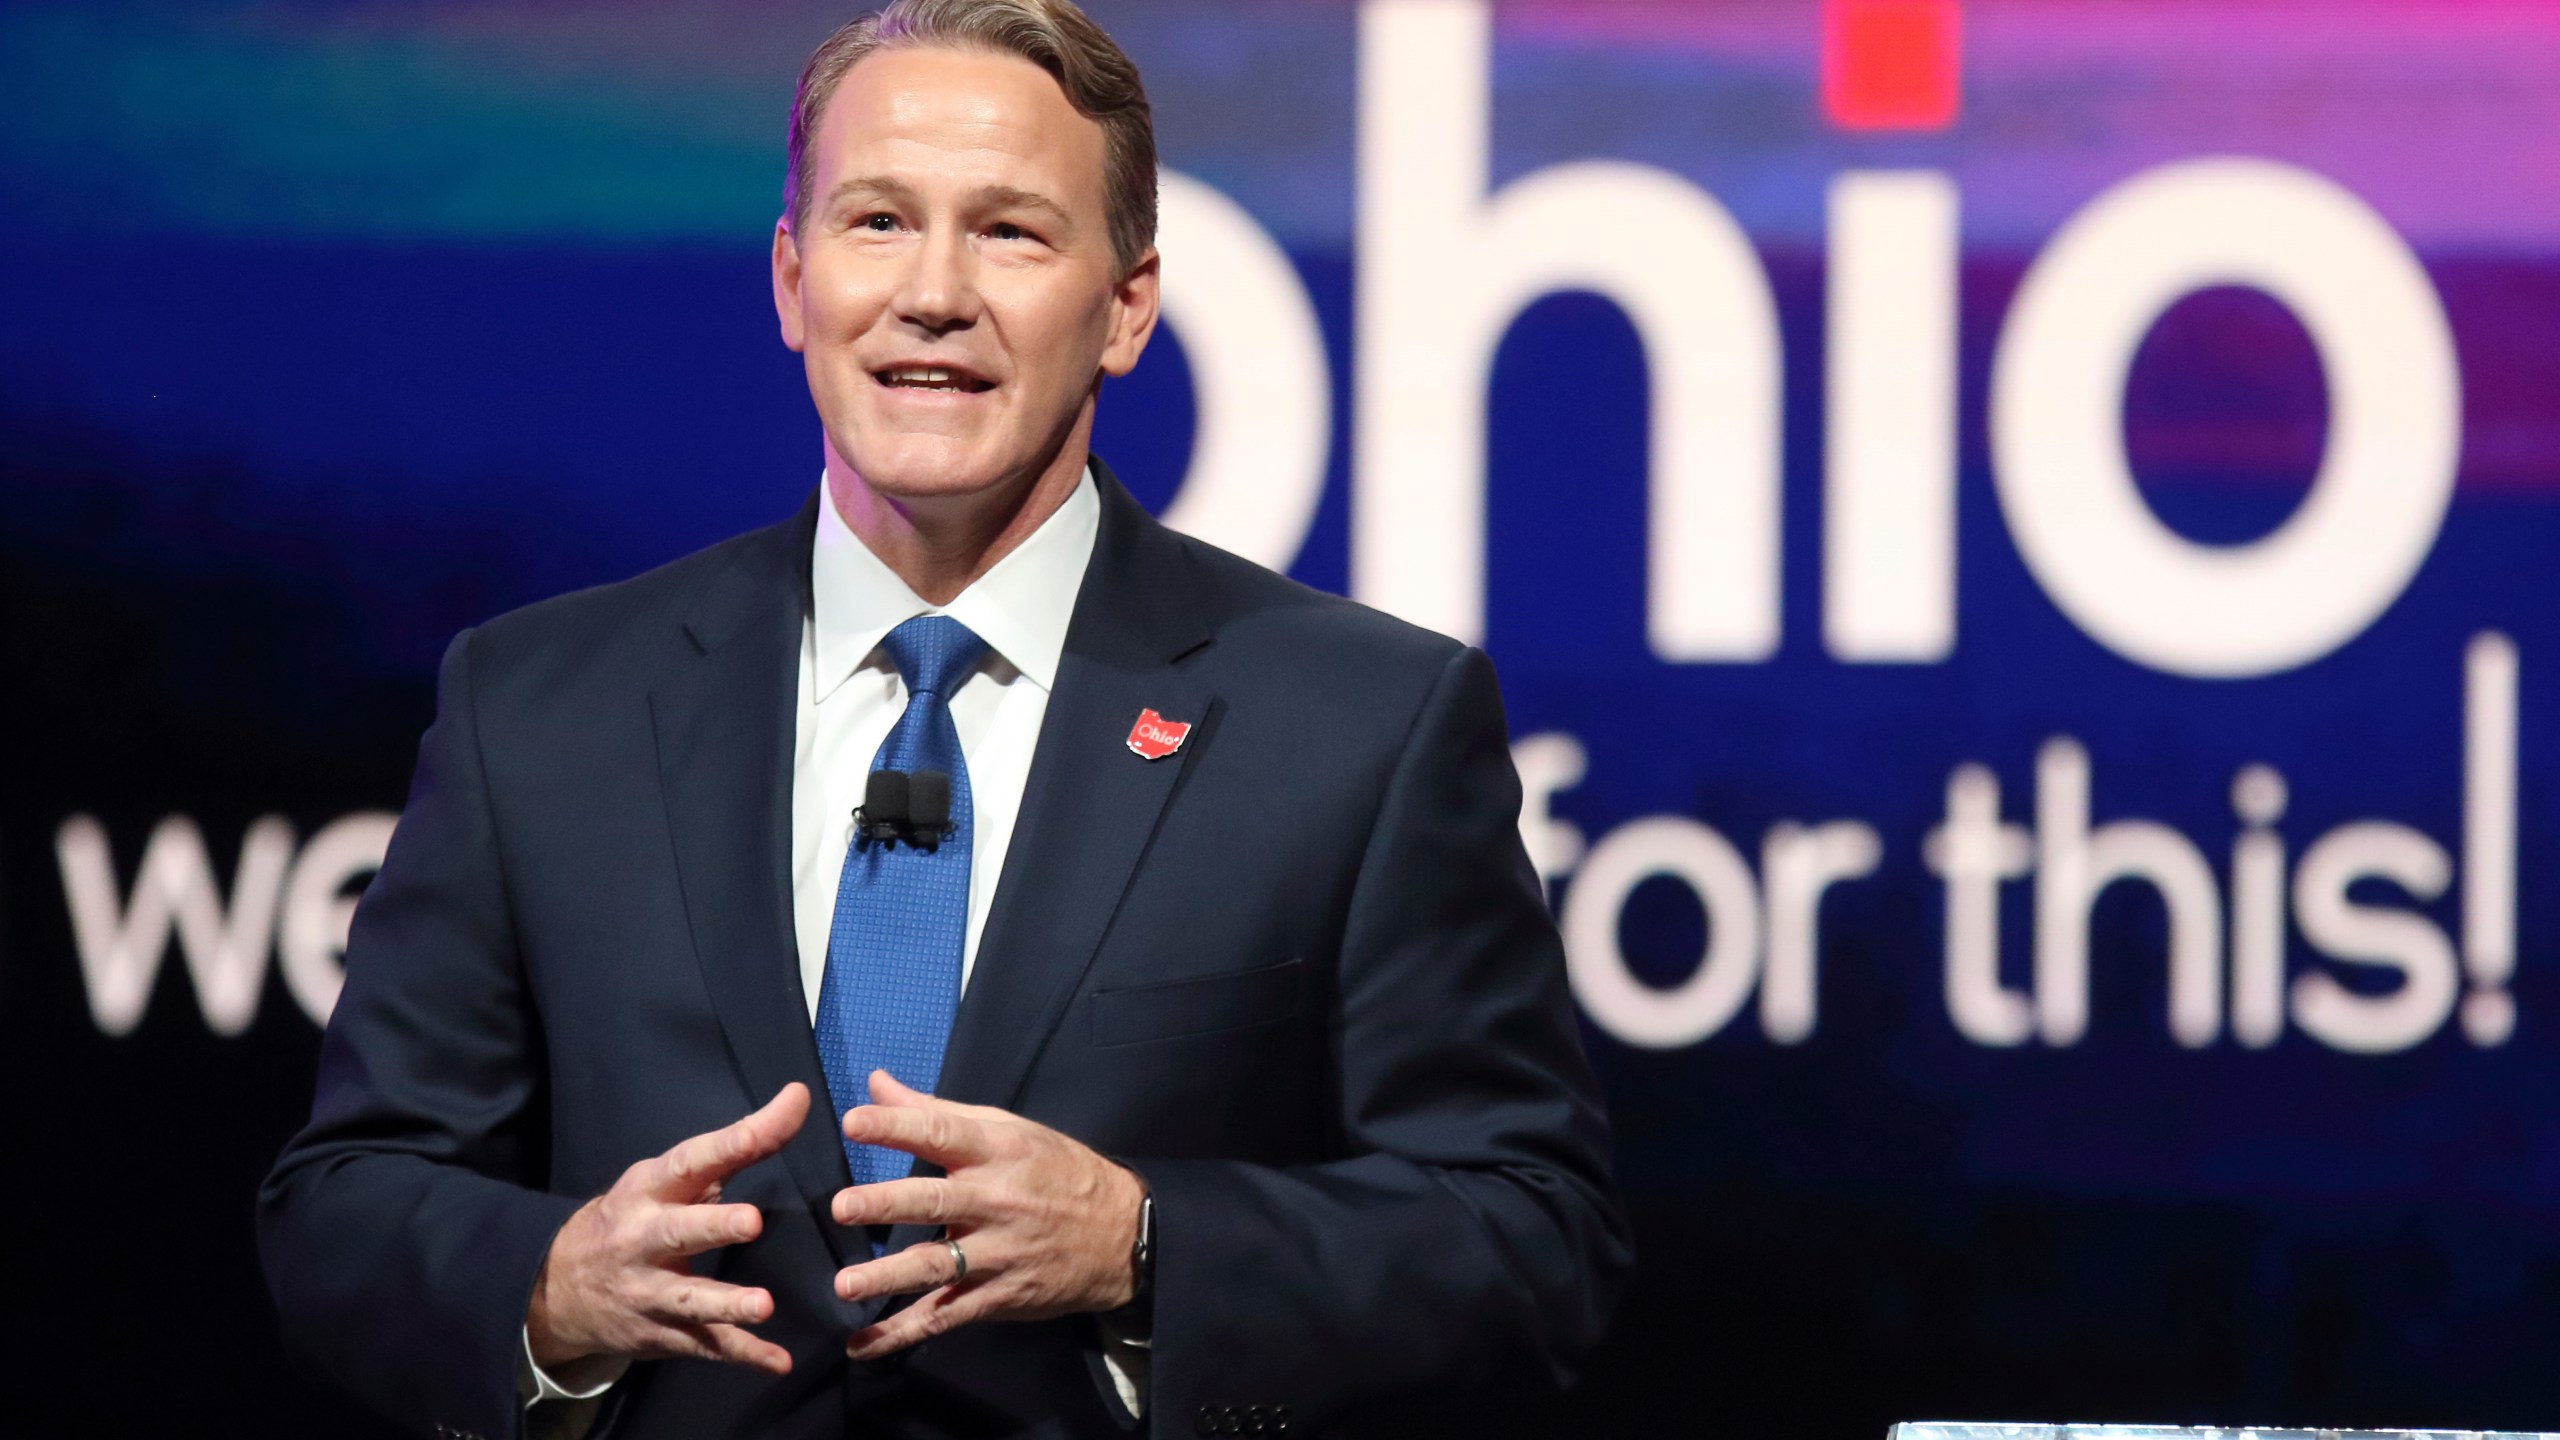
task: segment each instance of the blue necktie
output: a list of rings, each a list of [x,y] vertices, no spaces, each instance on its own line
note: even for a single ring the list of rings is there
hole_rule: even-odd
[[[950,832],[931,851],[903,842],[849,845],[837,892],[814,1030],[836,1116],[868,1101],[868,1076],[877,1067],[918,1091],[936,1088],[959,993],[967,916],[973,829],[970,785],[947,698],[989,648],[984,640],[948,616],[921,616],[898,625],[883,642],[909,690],[906,708],[875,756],[872,770],[941,771],[951,776]],[[914,1158],[898,1150],[845,1143],[854,1184],[866,1184],[907,1175]]]

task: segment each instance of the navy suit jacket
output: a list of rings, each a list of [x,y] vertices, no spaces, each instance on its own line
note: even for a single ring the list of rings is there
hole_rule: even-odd
[[[977,963],[955,1019],[939,1093],[1033,1117],[1139,1169],[1158,1206],[1152,1373],[1143,1425],[1157,1434],[1322,1432],[1416,1398],[1568,1380],[1599,1339],[1630,1260],[1598,1106],[1542,893],[1517,841],[1518,790],[1493,673],[1481,652],[1294,583],[1160,526],[1102,471],[1103,514]],[[558,1227],[631,1164],[735,1119],[795,1080],[827,1097],[801,987],[788,870],[797,673],[816,501],[795,518],[627,581],[514,611],[456,638],[396,839],[358,909],[309,1126],[283,1151],[259,1198],[260,1248],[289,1345],[306,1363],[422,1433],[500,1437],[521,1429],[516,1362],[529,1292]],[[613,1393],[599,1430],[612,1436],[1115,1436],[1137,1427],[1111,1397],[1090,1318],[967,1326],[889,1362],[852,1364],[842,1344],[872,1313],[834,1297],[832,1275],[868,1252],[827,1210],[849,1173],[824,1103],[785,1150],[726,1187],[768,1217],[759,1240],[702,1257],[698,1271],[772,1290],[777,1314],[759,1330],[795,1356],[785,1379],[689,1360],[637,1364]],[[1194,727],[1178,753],[1150,762],[1124,743],[1142,707]]]

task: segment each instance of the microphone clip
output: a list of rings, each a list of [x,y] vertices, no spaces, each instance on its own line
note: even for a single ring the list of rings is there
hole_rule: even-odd
[[[881,769],[869,773],[863,804],[853,813],[853,842],[857,850],[868,850],[873,843],[892,848],[901,843],[929,854],[957,830],[951,818],[951,777],[947,772]]]

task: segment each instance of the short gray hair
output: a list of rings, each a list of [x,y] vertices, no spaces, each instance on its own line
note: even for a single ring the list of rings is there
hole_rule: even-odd
[[[783,197],[785,217],[795,233],[804,222],[815,182],[814,133],[836,88],[856,63],[881,49],[939,47],[1007,54],[1030,61],[1055,78],[1073,108],[1102,127],[1105,145],[1104,184],[1110,243],[1120,271],[1126,275],[1155,240],[1157,221],[1157,161],[1150,109],[1137,67],[1105,32],[1070,0],[894,0],[882,9],[842,25],[813,51],[800,76],[790,121]]]

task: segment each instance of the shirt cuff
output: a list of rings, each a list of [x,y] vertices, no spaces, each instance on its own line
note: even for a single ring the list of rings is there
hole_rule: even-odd
[[[596,1362],[594,1373],[602,1378],[586,1388],[572,1389],[553,1377],[534,1361],[531,1350],[529,1327],[523,1329],[518,1371],[518,1390],[526,1409],[545,1402],[568,1400],[589,1400],[603,1395],[626,1374],[629,1363],[626,1359]]]
[[[1118,1397],[1132,1418],[1144,1420],[1144,1401],[1151,1362],[1151,1317],[1139,1318],[1100,1316],[1103,1359]]]

